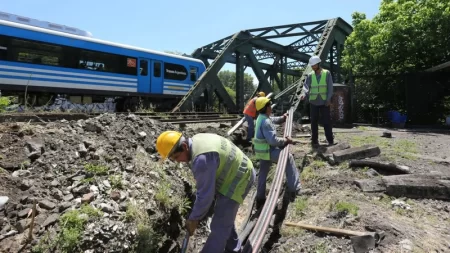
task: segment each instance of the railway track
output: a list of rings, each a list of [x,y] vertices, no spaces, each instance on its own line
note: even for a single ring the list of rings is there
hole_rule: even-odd
[[[195,112],[167,113],[132,113],[142,117],[158,120],[162,122],[176,124],[185,124],[206,123],[229,122],[237,121],[241,119],[238,114],[223,114],[215,112]],[[11,113],[9,114],[0,114],[0,122],[41,122],[39,123],[51,122],[65,119],[66,120],[74,120],[87,119],[99,116],[102,113],[94,113],[90,114],[82,113]],[[114,113],[117,114],[129,114],[127,113]]]

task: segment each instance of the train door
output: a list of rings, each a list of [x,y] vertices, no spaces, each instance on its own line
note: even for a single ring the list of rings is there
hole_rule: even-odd
[[[139,68],[138,79],[138,92],[143,93],[149,93],[151,89],[150,74],[150,63],[149,65],[150,61],[151,60],[143,58],[139,58],[139,63],[138,70]]]
[[[151,93],[160,94],[163,92],[163,82],[162,67],[162,63],[161,61],[153,60],[151,62],[152,75],[151,76]]]

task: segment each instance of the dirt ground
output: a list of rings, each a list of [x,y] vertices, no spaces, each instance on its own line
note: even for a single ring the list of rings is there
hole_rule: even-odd
[[[312,225],[361,231],[383,231],[385,236],[373,252],[450,252],[450,203],[441,200],[400,198],[396,201],[401,201],[400,208],[392,203],[397,198],[378,193],[369,194],[363,192],[354,184],[354,180],[379,176],[371,168],[357,169],[348,168],[348,163],[342,163],[336,166],[331,166],[326,162],[316,157],[308,142],[308,137],[295,139],[305,144],[296,144],[291,152],[295,154],[306,153],[306,165],[302,170],[302,184],[307,194],[297,198],[295,202],[290,204],[285,222],[303,223]],[[382,133],[388,129],[369,127],[359,127],[351,129],[333,129],[337,142],[347,142],[353,147],[369,144],[374,144],[380,146],[381,154],[371,160],[384,161],[409,166],[413,173],[428,173],[437,172],[450,174],[450,132],[390,130],[393,138],[382,138]],[[353,252],[350,239],[301,229],[283,224],[281,231],[281,237],[269,252]],[[322,131],[319,138],[324,140],[324,135]],[[297,160],[297,164],[302,163]]]

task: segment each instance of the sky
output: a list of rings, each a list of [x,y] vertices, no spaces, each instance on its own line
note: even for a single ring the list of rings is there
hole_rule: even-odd
[[[351,24],[351,14],[356,11],[365,13],[370,20],[377,13],[381,0],[325,0],[319,1],[287,0],[272,1],[266,0],[231,0],[218,2],[209,0],[181,0],[165,1],[147,0],[82,0],[72,1],[50,0],[0,0],[0,11],[36,19],[74,27],[91,32],[95,38],[161,51],[178,51],[184,53],[191,54],[195,49],[235,33],[241,30],[264,27],[307,22],[340,17]],[[227,64],[223,69],[234,70],[234,64]],[[247,73],[254,75],[252,70],[248,68]]]

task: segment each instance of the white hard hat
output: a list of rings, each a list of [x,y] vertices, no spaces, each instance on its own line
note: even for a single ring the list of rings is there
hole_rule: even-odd
[[[314,55],[316,56],[312,56],[309,60],[309,65],[312,66],[317,64],[321,62],[321,60],[318,56]]]

